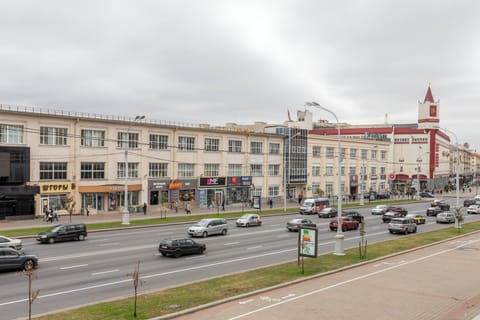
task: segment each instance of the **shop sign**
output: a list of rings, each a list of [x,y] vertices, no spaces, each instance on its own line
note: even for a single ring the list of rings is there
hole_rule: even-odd
[[[183,186],[183,184],[177,179],[173,180],[169,185],[169,189],[181,189]]]
[[[228,185],[233,186],[250,186],[252,183],[252,176],[232,176],[227,178]]]
[[[42,194],[55,193],[68,193],[72,191],[72,183],[66,182],[50,182],[48,183],[41,183],[39,184],[40,188],[40,193]]]
[[[169,184],[170,180],[156,180],[154,181],[149,181],[149,189],[165,190],[169,188]]]
[[[201,178],[200,179],[200,187],[204,187],[221,186],[225,186],[226,184],[226,178],[224,177],[203,177]]]

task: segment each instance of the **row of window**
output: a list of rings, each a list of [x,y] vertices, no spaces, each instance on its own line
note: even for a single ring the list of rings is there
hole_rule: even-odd
[[[317,158],[321,157],[321,153],[322,147],[320,146],[312,146],[312,157]],[[334,158],[334,147],[325,147],[325,158]],[[359,150],[351,147],[349,154],[350,159],[356,159]],[[375,160],[378,158],[378,150],[370,150],[370,159]],[[360,149],[361,159],[366,160],[369,150],[365,149]],[[387,160],[387,151],[380,151],[380,160]],[[341,158],[345,158],[346,152],[347,152],[346,148],[341,148]]]
[[[40,127],[40,145],[67,145],[67,141],[68,133],[66,128],[46,127]],[[13,144],[23,144],[23,126],[17,125],[0,124],[0,143]],[[105,143],[106,139],[104,130],[97,130],[81,129],[81,146],[86,147],[105,147]],[[124,149],[133,149],[138,148],[139,142],[139,133],[127,132],[117,132],[117,147]],[[149,148],[155,150],[166,150],[169,146],[168,135],[149,134]],[[178,150],[187,151],[192,151],[196,150],[196,138],[187,136],[179,136],[177,146]],[[205,138],[203,149],[208,152],[220,152],[220,138]],[[253,140],[250,144],[250,153],[255,154],[264,154],[264,149],[263,142]],[[228,140],[228,152],[242,152],[243,148],[241,140]],[[269,143],[269,148],[268,152],[271,154],[280,154],[280,143]]]
[[[320,184],[321,183],[313,182],[312,185],[312,190],[313,194],[320,194],[322,190],[323,191],[325,195],[336,195],[338,190],[334,190],[334,183],[332,182],[326,182],[323,189]],[[367,189],[367,182],[363,182],[363,184],[359,184],[359,191],[361,192],[365,192],[369,190],[385,190],[387,189],[387,185],[385,181],[381,181],[378,184],[374,181],[372,181],[368,187]],[[342,193],[348,193],[345,187],[345,183],[341,183],[341,187]]]
[[[67,162],[40,162],[40,180],[67,180]],[[105,163],[101,162],[82,162],[80,168],[80,175],[81,179],[88,180],[105,179]],[[149,177],[168,177],[168,163],[149,163]],[[195,164],[187,163],[178,163],[178,177],[196,177],[195,172]],[[214,163],[204,164],[203,176],[221,176],[220,164]],[[242,168],[242,164],[228,164],[228,176],[239,176],[243,175]],[[135,178],[139,178],[139,163],[128,162],[128,177]],[[263,165],[259,164],[250,164],[250,176],[263,176]],[[280,164],[270,164],[268,167],[268,176],[280,176]],[[117,178],[125,178],[125,163],[120,161],[117,165]]]
[[[312,166],[312,176],[321,176],[321,168],[319,165],[316,165]],[[331,176],[334,175],[334,166],[332,165],[328,165],[326,166],[325,167],[325,173],[323,173],[327,176]],[[350,166],[348,174],[351,175],[356,175],[357,173],[357,168],[353,166]],[[377,167],[371,167],[370,170],[370,174],[375,175],[377,174]],[[380,174],[385,176],[386,172],[386,167],[380,167]],[[361,166],[359,175],[360,174],[366,175],[366,167],[362,167]],[[345,167],[341,165],[341,175],[344,176],[345,174]]]

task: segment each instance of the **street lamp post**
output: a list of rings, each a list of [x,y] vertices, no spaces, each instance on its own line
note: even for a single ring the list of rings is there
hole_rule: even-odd
[[[122,224],[125,225],[129,225],[130,223],[128,205],[129,207],[128,196],[128,148],[130,143],[130,139],[129,134],[131,127],[134,123],[135,121],[139,121],[144,119],[146,117],[143,115],[137,115],[132,122],[131,120],[127,130],[127,139],[123,141],[125,149],[124,153],[125,161],[125,174],[124,197],[124,208],[122,218]]]
[[[338,149],[337,170],[337,196],[338,200],[337,217],[337,232],[335,238],[334,255],[345,255],[344,250],[344,236],[342,230],[342,200],[341,177],[341,145],[340,124],[338,118],[335,113],[328,109],[315,102],[307,102],[306,105],[316,107],[321,109],[333,115],[337,123],[337,144]]]
[[[460,163],[459,158],[458,139],[455,133],[445,128],[444,129],[444,130],[449,132],[454,135],[455,139],[455,158],[456,168],[455,172],[456,178],[456,199],[455,224],[457,228],[461,228],[460,223],[457,216],[457,211],[458,213],[460,209],[459,192],[459,169]]]
[[[419,154],[417,160],[417,185],[418,189],[416,195],[416,199],[419,200],[420,200],[420,194],[421,190],[420,183],[421,185],[420,176],[420,165],[422,161],[420,153],[421,153],[422,148],[423,147],[419,146]]]
[[[291,128],[288,128],[288,134],[289,135],[284,138],[288,139],[288,184],[290,184],[291,162],[290,163],[291,155],[291,142],[293,138],[301,134],[298,131],[295,135],[291,136]],[[284,212],[286,212],[287,208],[287,159],[285,156],[284,159],[284,176],[283,180],[284,188]]]
[[[362,207],[364,204],[364,194],[363,189],[364,179],[364,168],[365,166],[364,159],[362,159],[360,171],[360,201],[359,203]]]

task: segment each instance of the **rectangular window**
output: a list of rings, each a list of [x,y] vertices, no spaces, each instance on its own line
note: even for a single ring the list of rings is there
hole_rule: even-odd
[[[23,144],[23,126],[21,125],[16,125],[0,124],[0,143],[9,144]]]
[[[269,197],[278,197],[279,195],[279,189],[280,189],[278,185],[272,185],[268,187]]]
[[[105,163],[101,162],[82,162],[81,165],[81,179],[104,179],[105,177]]]
[[[325,175],[328,176],[333,176],[333,166],[326,166],[326,170]]]
[[[149,163],[149,177],[167,177],[168,175],[168,163]]]
[[[270,143],[269,146],[269,153],[272,154],[279,154],[280,152],[280,144],[278,143]]]
[[[371,173],[372,175],[376,175],[376,169],[378,168],[374,167],[371,167]]]
[[[138,169],[139,165],[138,163],[134,163],[128,162],[128,178],[138,178]],[[117,178],[125,178],[125,164],[124,162],[121,162],[117,163]]]
[[[319,146],[313,146],[312,149],[312,157],[320,157],[321,155],[321,147]]]
[[[251,164],[250,167],[250,175],[253,176],[263,176],[263,168],[261,164]]]
[[[45,145],[66,145],[67,143],[67,129],[65,128],[44,127],[40,127],[40,144]]]
[[[243,152],[242,151],[242,141],[238,140],[229,140],[228,152],[237,153]]]
[[[214,138],[205,138],[205,142],[204,140],[205,145],[204,148],[206,152],[218,152],[219,150],[220,143],[220,139]]]
[[[149,143],[149,148],[153,150],[167,150],[168,148],[168,136],[166,135],[150,134]]]
[[[352,166],[350,166],[349,169],[349,175],[356,175],[356,167]]]
[[[258,142],[252,141],[250,145],[250,152],[253,154],[262,154],[263,152],[263,144],[262,142]]]
[[[381,175],[385,175],[386,173],[386,168],[384,167],[380,167],[380,173]]]
[[[318,182],[313,182],[312,185],[312,193],[315,195],[320,195],[321,190],[320,185]]]
[[[185,151],[191,151],[195,150],[195,138],[193,137],[189,137],[181,136],[179,137],[178,138],[178,150]]]
[[[252,196],[260,196],[261,198],[262,194],[262,188],[260,187],[255,187],[252,191]]]
[[[368,150],[364,149],[362,149],[361,152],[361,158],[362,160],[366,160],[367,158],[367,154]]]
[[[242,164],[228,164],[228,176],[241,176],[242,174]]]
[[[377,158],[377,150],[371,150],[371,158],[372,160],[376,160]]]
[[[381,151],[381,160],[386,160],[386,156],[387,152],[385,151]]]
[[[104,147],[105,145],[105,131],[101,130],[94,130],[82,129],[81,132],[81,146],[86,147]]]
[[[345,176],[345,168],[342,164],[340,171],[341,169],[341,174],[340,172],[341,176]]]
[[[325,191],[326,195],[332,195],[334,194],[333,187],[333,183],[330,183],[328,181],[325,185]]]
[[[334,158],[334,148],[332,147],[327,147],[326,150],[326,158]]]
[[[279,176],[280,174],[280,165],[278,164],[269,164],[269,176]]]
[[[67,162],[40,162],[40,180],[66,180],[67,178]]]
[[[315,165],[313,166],[312,167],[312,176],[320,176],[321,174],[321,167],[319,165]]]
[[[195,165],[191,163],[179,163],[178,166],[178,177],[193,177],[195,176],[195,172],[194,171]]]
[[[207,163],[205,164],[204,165],[204,175],[207,176],[211,177],[212,176],[218,176],[220,175],[219,172],[220,165],[217,163]]]
[[[357,149],[352,149],[354,148],[350,149],[350,158],[352,159],[356,159],[357,155]]]
[[[346,152],[346,148],[341,148],[341,153],[340,151],[341,157],[341,159],[345,159]]]
[[[124,149],[133,149],[138,148],[138,143],[139,135],[138,133],[122,132],[118,132],[117,135],[117,147]]]

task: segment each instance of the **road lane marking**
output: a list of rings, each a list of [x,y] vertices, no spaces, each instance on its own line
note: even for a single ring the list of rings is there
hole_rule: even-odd
[[[232,242],[228,243],[224,243],[225,246],[234,245],[240,244],[240,242]]]
[[[259,246],[247,247],[246,250],[253,250],[262,248],[262,247],[260,244]]]
[[[114,270],[110,270],[101,272],[91,273],[92,277],[93,276],[104,274],[116,272],[118,272],[121,270],[117,269],[112,269]]]
[[[87,264],[83,264],[79,265],[75,265],[71,266],[61,267],[60,270],[65,270],[70,269],[84,267],[89,265]]]
[[[100,244],[99,247],[111,246],[115,246],[121,244],[117,242],[114,243],[110,243]]]

